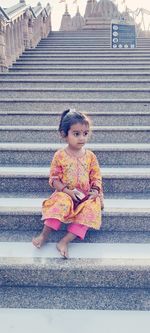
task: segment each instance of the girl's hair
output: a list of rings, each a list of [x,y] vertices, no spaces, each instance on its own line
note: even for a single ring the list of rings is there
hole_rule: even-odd
[[[68,136],[68,131],[70,130],[71,126],[77,123],[79,123],[87,125],[90,127],[90,120],[84,113],[78,112],[74,109],[69,109],[67,110],[66,110],[62,113],[59,126],[59,131],[62,135],[63,132],[63,136],[66,137]]]

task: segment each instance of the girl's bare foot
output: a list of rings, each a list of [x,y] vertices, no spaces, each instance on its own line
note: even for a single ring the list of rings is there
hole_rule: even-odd
[[[63,257],[63,258],[67,259],[68,257],[68,244],[77,237],[75,236],[77,235],[71,234],[73,233],[68,232],[57,244],[56,246],[58,250]]]
[[[41,247],[48,239],[48,237],[50,233],[50,232],[53,230],[45,225],[40,235],[36,237],[35,236],[32,240],[33,245],[38,248],[42,248]]]
[[[58,250],[62,256],[63,257],[66,259],[68,258],[68,245],[65,241],[61,240],[56,246]]]
[[[33,238],[32,241],[32,242],[35,247],[39,248],[46,242],[47,238],[48,237],[45,237],[42,233],[38,236]]]

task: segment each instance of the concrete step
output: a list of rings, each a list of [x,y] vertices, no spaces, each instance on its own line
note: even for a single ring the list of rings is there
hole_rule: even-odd
[[[93,126],[91,135],[89,140],[93,143],[150,143],[150,126]],[[22,143],[20,142],[31,143],[47,143],[51,142],[59,143],[61,139],[58,130],[58,126],[20,126],[0,126],[0,142],[15,142]]]
[[[110,42],[104,44],[102,41],[101,43],[93,45],[75,45],[69,44],[71,45],[52,45],[50,44],[46,46],[44,45],[38,45],[36,48],[37,52],[38,51],[54,50],[56,48],[58,50],[63,49],[63,50],[67,49],[72,50],[76,50],[76,49],[89,51],[90,49],[93,50],[97,50],[95,51],[107,49],[111,50],[110,49]],[[150,43],[143,43],[145,44],[139,43],[138,46],[138,50],[142,49],[142,50],[146,49],[146,51],[149,51],[150,49]],[[129,50],[128,48],[127,50]]]
[[[127,199],[126,196],[119,198],[109,198],[105,197],[105,207],[102,213],[102,224],[100,232],[90,230],[84,242],[117,242],[133,242],[137,243],[139,242],[143,243],[149,242],[150,236],[150,199],[144,198],[142,196],[136,199],[132,193],[131,198]],[[22,198],[8,195],[4,197],[1,193],[0,200],[0,226],[1,232],[0,237],[0,241],[7,241],[8,237],[13,241],[19,240],[30,241],[34,232],[38,232],[42,229],[43,223],[41,220],[41,211],[42,203],[45,199],[45,196],[36,198],[31,194]],[[57,242],[61,232],[53,234],[51,240],[56,241]],[[66,228],[62,226],[62,234]]]
[[[112,101],[118,99],[118,101],[121,99],[127,100],[131,98],[135,99],[140,97],[142,99],[150,97],[150,88],[128,88],[130,89],[124,88],[69,88],[59,88],[45,89],[42,87],[41,89],[35,88],[29,88],[19,89],[9,88],[11,89],[5,88],[0,88],[0,96],[2,100],[6,98],[9,99],[16,99],[22,97],[22,99],[31,99],[29,98],[38,99],[43,99],[52,98],[60,100],[63,98],[71,98],[75,99],[78,98],[85,101],[87,97],[87,99],[98,99],[99,97],[102,99],[112,99]]]
[[[32,64],[16,64],[18,63],[14,64],[12,68],[10,68],[10,71],[24,70],[25,71],[30,69],[34,71],[36,70],[38,71],[51,70],[49,71],[58,70],[66,70],[71,71],[76,70],[77,72],[80,71],[86,71],[86,72],[91,70],[96,71],[119,71],[121,72],[126,70],[129,71],[129,70],[133,72],[131,73],[134,73],[134,71],[139,71],[143,70],[148,71],[150,70],[150,65],[146,64],[142,64],[140,63],[139,65],[135,64],[136,65],[129,64],[131,63],[119,65],[115,63],[111,64],[104,65],[86,64],[88,65],[81,64],[81,66],[78,66],[78,64],[70,65],[69,64],[63,65],[55,64],[55,66],[50,65],[46,64],[40,65],[37,67],[36,65]]]
[[[70,49],[66,50],[63,50],[63,48],[61,54],[58,49],[54,50],[53,49],[45,50],[40,51],[40,50],[36,48],[34,49],[29,49],[25,51],[24,51],[22,55],[34,55],[36,56],[41,54],[41,56],[44,55],[50,56],[52,54],[61,55],[61,56],[65,54],[66,55],[70,55],[72,56],[74,54],[78,56],[81,55],[90,55],[88,56],[94,55],[92,56],[99,55],[106,55],[106,58],[108,55],[113,56],[130,56],[128,55],[137,56],[135,55],[144,56],[148,56],[149,52],[149,48],[141,49],[135,48],[137,49],[121,49],[123,50],[117,49],[109,49],[109,53],[108,54],[108,49],[102,48],[104,49],[94,50],[90,49],[89,51],[88,49],[84,50],[79,49],[77,50],[73,50],[71,51]]]
[[[28,167],[18,168],[14,167],[8,168],[1,167],[0,169],[1,189],[1,193],[17,193],[19,188],[17,196],[21,195],[25,195],[27,193],[34,193],[35,196],[41,193],[47,194],[52,192],[48,183],[49,172],[49,168],[44,168],[35,167],[37,168]],[[104,168],[103,166],[102,171],[104,193],[108,193],[112,195],[114,193],[125,193],[130,195],[131,193],[140,194],[146,194],[150,195],[150,168],[146,167],[138,168]]]
[[[68,65],[66,66],[74,65],[78,65],[79,67],[85,65],[91,66],[92,64],[93,66],[100,65],[109,65],[107,66],[114,65],[114,66],[121,65],[130,65],[134,66],[143,65],[145,66],[150,64],[150,59],[133,59],[133,58],[128,60],[128,59],[104,59],[66,59],[68,58],[64,59],[21,59],[16,62],[13,66],[13,67],[18,66],[40,65],[47,66],[47,65],[51,66],[58,65]]]
[[[82,74],[90,75],[90,72],[93,71],[93,74],[99,75],[99,74],[103,75],[107,74],[117,74],[126,73],[126,77],[128,73],[128,72],[132,74],[133,75],[138,73],[144,75],[145,73],[149,75],[150,73],[150,67],[148,66],[131,66],[131,65],[127,67],[125,66],[116,66],[116,68],[113,66],[100,66],[95,67],[93,66],[89,67],[85,66],[80,67],[76,66],[72,66],[66,67],[68,66],[57,66],[53,67],[47,66],[39,66],[37,67],[33,65],[34,66],[18,66],[10,68],[9,71],[12,72],[16,73],[18,71],[26,72],[31,73],[40,73],[45,71],[46,72],[54,75],[57,74],[57,75],[62,74],[69,74],[73,75],[76,74],[84,75]]]
[[[22,110],[18,111],[0,111],[0,122],[1,126],[28,126],[26,125],[33,126],[58,126],[60,119],[60,112],[52,112],[41,110],[43,111],[34,111],[30,110],[26,111]],[[150,115],[149,111],[147,112],[134,112],[126,111],[126,113],[121,111],[112,112],[110,111],[104,113],[103,111],[96,112],[86,112],[92,121],[92,125],[103,126],[150,126]]]
[[[53,144],[27,143],[0,143],[0,157],[1,155],[0,164],[2,166],[20,166],[24,165],[29,166],[49,166],[55,151],[64,146],[61,144]],[[95,154],[96,154],[99,161],[102,166],[140,166],[142,165],[146,167],[150,165],[150,144],[113,144],[88,144],[86,148],[92,149]]]
[[[86,78],[82,76],[78,78],[74,77],[66,79],[64,75],[64,78],[56,79],[50,78],[52,79],[34,79],[32,76],[31,79],[30,79],[26,77],[23,79],[18,78],[18,80],[16,79],[11,79],[11,77],[7,77],[9,78],[4,80],[1,77],[0,83],[1,89],[7,89],[5,88],[12,89],[23,89],[32,88],[34,84],[34,89],[36,88],[40,89],[42,85],[42,89],[61,89],[66,88],[83,89],[89,88],[93,89],[108,88],[124,88],[128,89],[139,88],[149,88],[150,86],[150,79],[130,80],[116,80],[118,79],[100,80],[98,76],[97,79],[91,79],[90,76]]]
[[[132,305],[129,298],[126,303],[123,297],[124,309],[128,305],[128,309],[132,306],[132,310],[139,307],[143,309],[149,308],[149,303],[145,302],[145,297],[140,298],[140,304],[136,301],[139,294],[139,290],[141,290],[140,296],[145,296],[145,290],[149,290],[150,286],[149,272],[150,268],[150,244],[105,244],[75,243],[70,244],[70,260],[62,260],[56,250],[56,244],[48,242],[41,250],[34,248],[31,242],[0,242],[0,267],[1,273],[0,278],[1,290],[9,287],[26,288],[30,288],[30,298],[32,289],[32,296],[34,288],[37,287],[40,293],[40,288],[45,289],[52,288],[56,298],[57,292],[57,288],[62,290],[65,288],[65,301],[69,309],[71,305],[68,301],[70,292],[72,295],[72,308],[83,308],[83,304],[90,304],[90,309],[99,308],[99,302],[90,302],[93,297],[93,292],[97,295],[101,304],[102,300],[100,297],[101,290],[111,290],[115,291],[115,295],[123,289],[125,293],[132,292]],[[78,296],[80,290],[80,297],[85,301],[80,303],[80,298],[78,298],[78,302],[75,302],[74,295]],[[61,292],[62,297],[60,297],[62,306],[66,306],[63,300],[64,295]],[[109,300],[110,305],[110,299],[106,291],[105,296],[105,302]],[[37,302],[37,307],[40,307],[41,302]],[[113,309],[114,303],[111,298],[112,307]],[[141,301],[144,302],[144,307],[141,306]],[[51,297],[49,303],[52,307]],[[56,309],[57,307],[54,302],[53,305]],[[90,290],[93,291],[91,296]],[[86,297],[83,297],[85,292]]]
[[[127,330],[130,333],[134,332],[134,328],[137,327],[136,333],[139,333],[145,325],[145,333],[148,333],[148,328],[150,323],[149,316],[149,311],[130,311],[90,310],[84,309],[86,310],[54,309],[45,309],[45,307],[38,309],[27,309],[23,308],[21,309],[17,309],[18,305],[15,301],[12,309],[5,308],[1,308],[0,315],[1,326],[3,331],[8,333],[12,332],[11,326],[13,327],[16,333],[20,333],[20,327],[22,327],[22,333],[31,332],[41,333],[41,324],[44,331],[49,331],[49,322],[53,333],[64,332],[69,333],[70,330],[74,333],[76,332],[76,323],[78,322],[80,326],[80,332],[85,332],[90,333],[92,328],[95,327],[94,330],[95,333],[99,333],[100,327],[108,333],[119,333],[119,327],[122,327],[122,333],[126,333]]]
[[[135,60],[142,61],[146,60],[147,61],[149,60],[149,56],[147,52],[147,54],[141,54],[137,53],[131,54],[133,53],[125,54],[114,54],[116,53],[109,54],[99,54],[83,53],[85,54],[79,53],[78,55],[73,53],[74,54],[69,53],[68,55],[67,51],[64,55],[64,53],[60,54],[56,53],[57,54],[51,53],[52,54],[46,56],[46,54],[42,55],[34,54],[35,53],[28,55],[27,53],[23,53],[17,60],[17,62],[21,62],[22,60],[31,61],[32,59],[37,60],[43,60],[47,61],[52,60],[78,60],[76,61],[83,60],[103,60],[112,61],[112,59],[115,60],[125,60],[123,61],[131,60]]]
[[[31,98],[22,99],[20,95],[19,98],[8,98],[4,99],[4,98],[0,100],[0,109],[4,111],[19,111],[22,109],[27,112],[30,108],[33,111],[40,111],[42,110],[51,112],[58,111],[62,111],[69,108],[74,108],[81,111],[93,111],[95,112],[100,111],[107,112],[111,110],[111,112],[121,111],[122,112],[129,112],[127,111],[134,112],[146,112],[150,111],[150,99],[148,98],[140,99],[142,98],[130,99],[105,99],[97,98],[92,99],[86,98],[82,99],[76,98],[61,98],[53,99],[55,98],[42,99],[42,101],[40,97],[35,99]],[[12,102],[13,99],[13,104]]]
[[[82,288],[78,287],[73,289],[65,287],[46,287],[46,288],[37,286],[27,287],[12,287],[5,287],[1,288],[1,304],[2,308],[7,307],[15,307],[24,309],[27,308],[34,308],[34,314],[35,316],[37,307],[40,309],[44,308],[53,309],[67,309],[67,324],[68,322],[68,318],[71,318],[68,309],[74,309],[77,315],[78,309],[89,309],[91,313],[92,309],[98,309],[105,310],[104,312],[106,315],[106,309],[111,310],[111,314],[113,315],[112,310],[121,310],[121,314],[123,314],[122,310],[129,311],[129,315],[131,318],[134,310],[136,311],[137,318],[135,326],[134,326],[137,333],[141,332],[143,327],[147,322],[145,317],[146,313],[150,309],[149,304],[149,298],[150,294],[147,288],[142,289],[132,288],[134,289],[114,288],[88,288],[90,287]],[[96,326],[96,319],[94,321],[95,333],[97,328],[99,333],[99,327],[107,328],[107,324],[111,322],[107,318],[104,327],[102,320],[100,326]],[[62,331],[63,327],[61,323],[61,331],[64,333],[70,332],[70,328],[73,332],[73,328],[66,324],[65,320],[65,329]],[[24,319],[26,320],[26,325],[24,325],[22,321],[22,333],[24,328],[28,327],[32,321],[27,321],[24,315]],[[119,319],[122,319],[119,314],[117,318],[118,329],[114,333],[120,333],[120,325]],[[52,316],[49,322],[44,315],[44,323],[47,323],[53,328]],[[140,327],[139,323],[138,309],[144,318]],[[128,332],[134,332],[129,330],[126,321],[126,325],[123,324],[122,333],[126,332],[125,328],[127,327]],[[22,319],[21,314],[17,319],[18,325]],[[112,333],[112,327],[115,328],[114,323],[110,330],[105,331],[108,333]],[[145,333],[148,333],[149,325],[145,327]],[[4,316],[5,324],[9,323],[8,316],[6,321]],[[60,315],[57,319],[57,324],[59,323]],[[36,320],[34,326],[36,328],[36,324],[39,320]],[[89,332],[85,325],[85,332]],[[91,327],[89,324],[88,327],[91,333]],[[89,323],[85,318],[84,323]],[[30,326],[33,333],[32,323]],[[45,327],[41,321],[43,329]],[[60,330],[53,331],[56,333]],[[148,319],[150,315],[147,313]],[[27,332],[31,332],[29,328]],[[34,321],[34,316],[31,317]],[[37,317],[41,320],[40,316]],[[87,317],[91,320],[90,316]],[[20,331],[20,325],[19,326],[19,333]],[[7,304],[9,299],[9,305]],[[35,332],[38,332],[37,328]],[[82,329],[81,323],[80,326]],[[76,327],[76,325],[72,326]],[[137,326],[139,330],[138,332]]]
[[[144,73],[139,71],[137,72],[125,72],[125,71],[120,73],[119,71],[114,73],[110,72],[103,72],[103,73],[99,71],[95,73],[93,72],[92,72],[81,74],[74,71],[74,73],[66,72],[68,73],[63,73],[56,71],[54,73],[49,70],[49,71],[43,73],[43,72],[34,73],[30,72],[18,72],[12,71],[5,74],[0,73],[0,81],[1,83],[5,81],[12,80],[17,80],[17,82],[21,80],[25,81],[34,79],[39,80],[45,80],[43,81],[51,80],[55,82],[55,80],[87,80],[90,82],[90,80],[102,81],[107,82],[107,80],[116,81],[114,80],[126,81],[134,82],[136,79],[139,83],[150,79],[150,73]]]
[[[97,45],[92,45],[94,44],[88,45],[83,45],[79,44],[75,45],[69,44],[71,45],[64,45],[62,44],[58,45],[54,45],[48,44],[47,46],[45,45],[37,45],[36,49],[37,51],[56,50],[54,49],[59,50],[63,49],[64,50],[68,49],[71,50],[75,50],[79,49],[80,50],[84,50],[89,51],[90,49],[99,50],[106,48],[104,49],[110,49],[110,43],[107,43],[103,44],[103,42],[102,42]],[[145,47],[148,51],[149,48],[149,45],[146,44]]]
[[[65,47],[71,47],[73,48],[77,46],[80,48],[84,47],[91,48],[92,46],[98,48],[102,46],[105,48],[108,46],[110,49],[112,48],[111,43],[111,39],[106,36],[105,35],[103,39],[96,40],[98,41],[91,40],[91,43],[89,40],[89,42],[83,39],[79,41],[75,41],[72,37],[72,41],[62,40],[64,41],[59,41],[55,42],[54,39],[52,42],[50,38],[48,43],[39,43],[37,46],[37,48],[49,48],[52,46],[56,45],[56,47],[64,46]],[[143,40],[145,41],[139,40],[137,43],[137,48],[149,48],[150,46],[150,40]],[[129,48],[124,48],[127,49]],[[134,49],[136,49],[135,47]]]
[[[73,40],[75,39],[69,40],[50,40],[46,42],[45,41],[41,42],[37,45],[37,48],[48,48],[52,46],[52,47],[56,46],[57,47],[67,47],[65,46],[72,47],[78,47],[80,48],[82,46],[89,47],[93,46],[94,47],[98,47],[102,46],[106,47],[109,46],[110,48],[110,39],[105,37],[103,39],[91,40],[93,39],[89,40],[90,41],[84,39],[80,40]],[[144,44],[147,46],[149,46],[149,44],[147,43]]]

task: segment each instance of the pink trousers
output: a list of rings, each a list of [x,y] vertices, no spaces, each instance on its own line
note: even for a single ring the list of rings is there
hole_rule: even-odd
[[[67,227],[67,231],[77,236],[82,240],[83,240],[85,236],[87,231],[89,228],[87,226],[73,223],[69,223]],[[44,221],[44,225],[45,225],[57,231],[58,230],[61,228],[62,222],[60,220],[53,218],[49,218]]]

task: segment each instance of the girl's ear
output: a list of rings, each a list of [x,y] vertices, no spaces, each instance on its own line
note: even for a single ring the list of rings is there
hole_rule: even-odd
[[[60,131],[60,134],[63,139],[64,137],[65,139],[66,135],[64,131]]]

